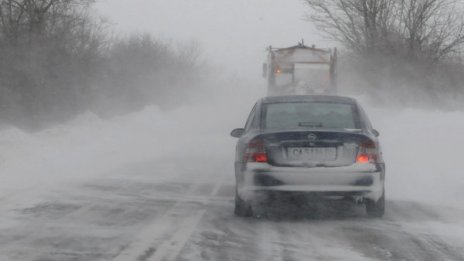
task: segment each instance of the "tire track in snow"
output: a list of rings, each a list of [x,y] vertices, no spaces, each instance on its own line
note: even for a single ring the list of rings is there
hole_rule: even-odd
[[[460,250],[459,243],[447,241],[438,234],[434,233],[424,226],[427,222],[446,223],[447,216],[442,216],[439,212],[426,208],[426,206],[410,202],[399,202],[389,201],[389,211],[383,220],[370,220],[365,223],[343,228],[345,233],[346,240],[350,242],[360,252],[369,257],[381,260],[395,261],[398,260],[416,260],[433,261],[437,260],[450,261],[459,261],[464,260],[464,256]],[[419,228],[415,224],[421,224]]]
[[[259,238],[260,244],[259,246],[261,250],[261,256],[260,260],[267,261],[276,261],[281,260],[281,250],[276,246],[279,241],[279,237],[275,228],[270,228],[271,224],[267,222],[263,221],[259,226]]]
[[[185,246],[206,212],[206,207],[217,194],[224,181],[223,176],[214,186],[209,196],[203,200],[192,206],[188,207],[183,200],[177,201],[163,216],[156,220],[144,230],[144,232],[138,236],[134,243],[128,247],[112,261],[126,261],[130,260],[143,261],[164,261],[175,260]],[[201,182],[191,186],[187,194],[192,194],[205,186]]]
[[[181,251],[184,247],[195,230],[198,224],[202,220],[204,213],[205,215],[206,210],[201,210],[196,213],[183,221],[177,228],[177,230],[173,236],[169,240],[165,240],[155,251],[153,255],[146,258],[140,258],[137,260],[144,261],[161,261],[174,260],[179,255]]]

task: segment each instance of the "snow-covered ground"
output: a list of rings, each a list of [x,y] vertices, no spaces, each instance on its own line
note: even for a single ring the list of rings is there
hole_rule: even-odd
[[[235,140],[228,135],[231,129],[242,126],[253,103],[263,91],[250,89],[246,97],[241,95],[245,91],[224,88],[210,95],[207,103],[164,112],[153,106],[132,114],[104,120],[90,113],[85,114],[68,123],[36,133],[27,133],[13,128],[0,131],[0,209],[3,214],[0,218],[0,255],[8,260],[325,260],[446,260],[462,260],[464,210],[460,158],[464,140],[461,136],[464,131],[464,112],[446,112],[433,110],[377,108],[370,101],[362,100],[374,125],[380,131],[387,167],[387,212],[384,220],[367,220],[357,207],[340,216],[332,215],[311,218],[285,217],[281,220],[254,220],[240,219],[233,216],[233,163]],[[308,213],[303,207],[297,211]]]
[[[19,189],[55,187],[63,183],[103,175],[124,167],[141,162],[157,160],[174,155],[178,156],[177,162],[167,162],[158,168],[156,178],[170,177],[179,171],[160,168],[172,166],[187,165],[195,171],[206,167],[204,161],[230,159],[231,167],[235,141],[229,135],[231,129],[242,126],[257,95],[244,98],[229,88],[217,88],[216,92],[211,92],[206,103],[195,106],[180,108],[174,111],[164,112],[154,105],[139,112],[106,120],[102,120],[92,113],[83,114],[70,122],[35,133],[28,133],[15,128],[0,130],[0,196]],[[224,99],[224,92],[230,91],[228,95],[231,99]]]
[[[464,146],[464,111],[449,111],[427,110],[404,108],[389,109],[381,108],[368,108],[371,120],[381,133],[381,139],[386,160],[388,177],[387,184],[390,198],[410,200],[441,205],[449,205],[463,208],[464,196],[464,180],[462,168],[462,150]]]
[[[174,111],[162,112],[156,106],[148,107],[140,112],[107,120],[103,120],[90,113],[82,115],[71,122],[36,133],[27,133],[14,128],[7,129],[0,131],[0,194],[13,189],[34,186],[55,186],[61,182],[100,175],[128,165],[149,160],[160,159],[167,155],[178,154],[178,160],[175,164],[190,163],[192,168],[199,169],[209,160],[228,160],[232,167],[234,140],[229,135],[230,130],[243,124],[257,95],[245,98],[237,95],[227,99],[215,99],[202,105],[180,108]],[[381,139],[387,165],[388,185],[388,197],[429,203],[461,206],[464,199],[464,181],[462,169],[462,151],[464,147],[464,111],[450,112],[401,108],[376,108],[366,102],[367,111],[374,125],[381,133]],[[159,179],[165,174],[173,175],[165,171],[159,171]],[[188,159],[193,154],[199,162]]]

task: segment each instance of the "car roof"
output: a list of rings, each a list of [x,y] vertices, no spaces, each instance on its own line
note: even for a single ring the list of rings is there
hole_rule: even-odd
[[[353,98],[344,96],[324,95],[288,95],[286,96],[273,96],[265,97],[260,100],[261,103],[270,103],[293,102],[309,102],[313,101],[320,102],[328,102],[343,103],[356,104],[356,100]]]

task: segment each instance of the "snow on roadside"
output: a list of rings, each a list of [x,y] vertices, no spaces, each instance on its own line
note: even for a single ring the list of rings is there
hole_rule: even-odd
[[[228,172],[232,173],[235,140],[229,137],[230,130],[243,125],[254,100],[253,96],[243,100],[240,95],[231,93],[230,100],[218,100],[199,106],[181,108],[170,112],[162,112],[156,107],[148,107],[142,111],[108,120],[103,120],[90,113],[83,114],[71,122],[36,133],[27,133],[13,128],[0,131],[0,196],[7,191],[35,186],[57,186],[62,182],[98,176],[140,162],[166,159],[170,165],[188,164],[191,173],[175,173],[179,175],[196,175],[209,165],[205,162],[220,162]],[[389,198],[420,201],[430,203],[460,206],[464,197],[461,157],[464,146],[464,112],[447,112],[410,109],[389,109],[366,106],[367,111],[374,125],[381,133],[381,140],[387,164],[387,189]],[[174,173],[154,168],[153,173],[158,179]]]
[[[202,113],[203,109],[182,109],[169,113],[160,112],[157,107],[149,107],[140,112],[108,120],[102,120],[93,114],[87,113],[64,125],[58,126],[36,133],[27,133],[14,128],[5,130],[0,132],[0,177],[2,181],[0,185],[0,191],[26,188],[30,186],[53,186],[71,179],[83,179],[109,172],[124,166],[146,160],[161,158],[166,155],[172,155],[178,153],[181,148],[186,149],[178,156],[186,157],[198,142],[200,136],[210,136],[213,141],[215,135],[222,136],[220,132],[214,133],[215,129],[209,130],[198,123],[204,121],[201,117],[195,117],[193,113]],[[159,176],[164,173],[159,170]]]
[[[379,129],[387,168],[387,189],[389,198],[411,200],[432,204],[457,206],[462,208],[464,197],[464,173],[462,169],[463,160],[462,160],[464,144],[464,112],[460,111],[451,112],[413,109],[394,109],[368,108],[368,112],[375,128]]]

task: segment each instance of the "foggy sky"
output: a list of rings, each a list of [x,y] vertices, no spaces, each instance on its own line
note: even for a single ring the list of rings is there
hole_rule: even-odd
[[[242,79],[253,80],[261,79],[261,66],[265,57],[265,48],[271,44],[276,47],[286,47],[295,44],[303,38],[307,45],[315,44],[329,47],[312,25],[303,19],[308,10],[301,0],[138,0],[102,0],[97,3],[97,12],[110,20],[115,32],[124,34],[148,32],[159,38],[174,42],[186,42],[194,40],[200,43],[206,58],[215,65],[227,69],[227,72],[233,74]]]

